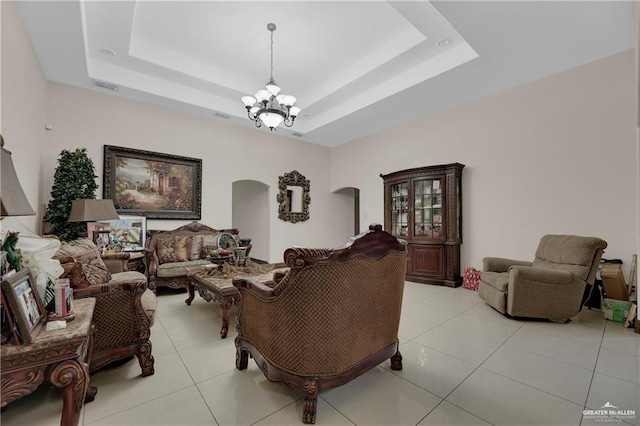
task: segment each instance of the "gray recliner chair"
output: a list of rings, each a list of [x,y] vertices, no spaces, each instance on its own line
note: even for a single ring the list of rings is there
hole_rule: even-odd
[[[568,235],[544,235],[541,240],[532,262],[492,257],[483,258],[483,270],[478,290],[479,297],[499,312],[516,317],[559,319],[568,319],[578,314],[582,307],[583,296],[587,285],[593,286],[599,262],[607,244],[603,239]]]

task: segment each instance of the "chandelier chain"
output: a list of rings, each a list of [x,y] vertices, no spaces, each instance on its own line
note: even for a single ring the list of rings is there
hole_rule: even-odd
[[[273,31],[269,31],[271,32],[271,64],[270,75],[270,79],[272,80],[274,79],[273,74]]]

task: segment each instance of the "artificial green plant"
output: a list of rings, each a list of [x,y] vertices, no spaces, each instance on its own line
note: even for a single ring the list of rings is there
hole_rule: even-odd
[[[78,148],[74,151],[63,150],[58,160],[58,166],[55,172],[51,195],[44,218],[49,224],[50,233],[56,235],[62,241],[71,241],[77,239],[81,234],[86,233],[86,222],[67,222],[71,209],[72,201],[76,199],[95,199],[97,187],[94,163],[87,155],[86,148]]]

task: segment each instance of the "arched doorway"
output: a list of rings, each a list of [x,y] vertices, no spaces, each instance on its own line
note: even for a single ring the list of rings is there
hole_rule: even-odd
[[[360,191],[358,188],[350,187],[347,187],[334,191],[334,194],[337,194],[343,197],[347,197],[349,201],[353,206],[353,235],[356,235],[360,233]]]
[[[239,229],[241,238],[251,238],[252,250],[251,248],[250,257],[256,260],[262,260],[267,261],[270,259],[269,218],[269,211],[268,192],[269,186],[261,182],[252,180],[240,180],[232,183],[232,227]]]

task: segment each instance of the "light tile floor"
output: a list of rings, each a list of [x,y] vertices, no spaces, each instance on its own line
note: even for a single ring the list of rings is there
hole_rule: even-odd
[[[391,372],[388,361],[346,385],[320,393],[318,404],[317,425],[567,425],[640,424],[640,336],[616,323],[602,320],[600,312],[585,310],[569,324],[534,321],[518,321],[504,317],[483,303],[474,292],[461,288],[454,289],[406,282],[400,336],[404,370]],[[186,294],[163,291],[159,295],[158,318],[152,330],[153,353],[156,361],[154,376],[143,378],[136,360],[114,369],[93,374],[91,383],[99,388],[95,401],[85,406],[80,421],[86,425],[301,425],[302,392],[268,382],[251,359],[246,371],[235,370],[234,329],[225,340],[219,338],[220,318],[217,304],[205,302],[197,296],[191,307],[184,304]],[[2,425],[58,425],[62,399],[56,389],[43,385],[36,392],[9,405],[1,416]],[[621,422],[584,417],[584,409],[599,409],[608,402],[622,410],[634,410],[636,415]]]

